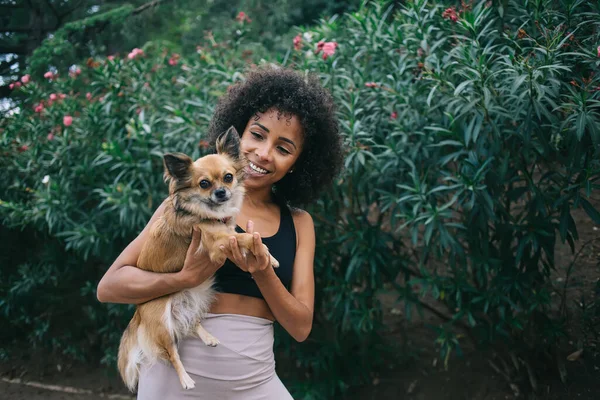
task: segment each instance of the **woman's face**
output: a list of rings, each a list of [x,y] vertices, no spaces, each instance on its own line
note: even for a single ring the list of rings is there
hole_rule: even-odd
[[[282,113],[275,109],[270,109],[263,113],[258,113],[250,119],[241,137],[241,151],[248,161],[248,165],[245,170],[246,174],[245,186],[249,189],[255,189],[273,185],[291,171],[301,152],[303,145],[303,137],[302,128],[298,119],[295,115]]]

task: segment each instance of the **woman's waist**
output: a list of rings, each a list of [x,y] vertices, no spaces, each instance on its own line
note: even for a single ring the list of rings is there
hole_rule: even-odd
[[[272,378],[275,370],[275,363],[273,351],[274,337],[273,323],[266,319],[259,317],[229,313],[225,314],[208,313],[201,321],[202,327],[221,342],[216,347],[206,346],[195,334],[182,338],[178,344],[180,357],[187,371],[192,374],[212,379],[228,381],[241,381],[250,386],[256,386]]]
[[[258,298],[231,293],[217,293],[214,301],[210,309],[210,313],[215,314],[232,314],[243,315],[253,317],[262,318],[272,322],[276,320],[265,300]]]

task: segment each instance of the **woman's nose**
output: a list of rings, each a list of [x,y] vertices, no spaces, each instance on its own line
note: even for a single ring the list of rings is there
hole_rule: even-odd
[[[270,162],[271,160],[271,151],[270,146],[265,145],[263,146],[258,146],[255,152],[258,157],[262,160]]]

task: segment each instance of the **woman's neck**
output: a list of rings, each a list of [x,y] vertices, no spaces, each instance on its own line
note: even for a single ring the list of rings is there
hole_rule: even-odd
[[[272,187],[267,188],[258,190],[247,190],[245,196],[244,201],[245,205],[251,208],[262,208],[273,203]]]

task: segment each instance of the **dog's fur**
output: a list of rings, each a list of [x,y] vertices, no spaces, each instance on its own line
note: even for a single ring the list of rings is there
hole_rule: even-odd
[[[137,267],[149,271],[165,273],[178,271],[182,269],[191,240],[191,232],[194,227],[202,232],[200,248],[207,251],[211,261],[222,264],[227,256],[219,249],[221,245],[228,246],[228,238],[234,234],[243,253],[254,252],[253,236],[246,233],[239,234],[235,232],[235,217],[241,206],[245,191],[243,185],[245,163],[240,153],[240,137],[233,127],[218,138],[216,145],[218,153],[203,157],[194,162],[185,154],[177,153],[164,155],[165,178],[169,183],[169,196],[165,201],[165,213],[152,225],[149,237],[144,244],[137,263]],[[184,389],[191,389],[196,385],[182,365],[177,348],[177,340],[195,332],[207,346],[215,346],[220,342],[203,328],[200,322],[209,310],[214,294],[212,277],[196,287],[155,299],[137,306],[136,311],[121,339],[118,357],[118,369],[129,390],[134,391],[138,382],[140,364],[150,365],[160,359],[169,360],[174,367]],[[278,262],[270,255],[272,265],[277,268]]]

